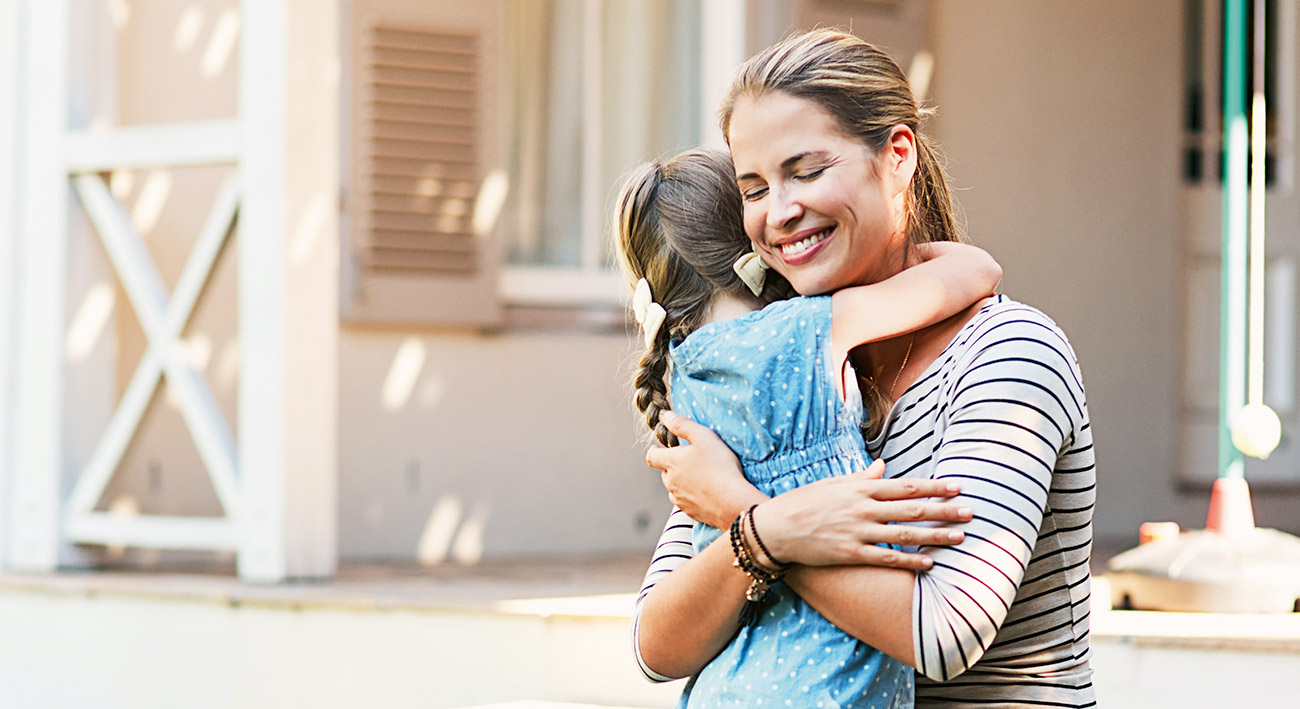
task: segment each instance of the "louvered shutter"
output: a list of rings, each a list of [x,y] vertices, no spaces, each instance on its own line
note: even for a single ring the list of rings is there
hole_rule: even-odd
[[[497,203],[489,193],[502,189],[502,118],[499,114],[504,0],[459,3],[449,1],[354,0],[352,19],[351,161],[348,207],[351,230],[342,310],[345,321],[488,326],[499,321],[498,273],[501,249],[496,227],[480,213],[476,224],[476,205]]]

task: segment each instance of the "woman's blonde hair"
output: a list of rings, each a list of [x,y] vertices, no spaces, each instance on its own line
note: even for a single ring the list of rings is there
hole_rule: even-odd
[[[908,191],[906,233],[910,243],[965,240],[957,219],[940,155],[930,138],[921,131],[922,110],[915,100],[904,72],[886,53],[850,33],[822,28],[788,38],[749,59],[741,67],[720,108],[721,128],[728,140],[732,114],[739,98],[778,92],[815,102],[830,114],[845,133],[859,139],[876,154],[885,146],[895,125],[910,127],[916,138],[917,168]]]
[[[667,311],[664,323],[643,354],[633,378],[636,406],[661,444],[675,446],[675,438],[659,422],[660,411],[671,408],[667,384],[669,340],[685,336],[703,324],[714,298],[721,293],[745,299],[754,297],[733,269],[735,261],[753,248],[744,231],[742,203],[729,154],[719,150],[703,148],[687,151],[668,160],[643,164],[628,177],[619,194],[615,217],[616,244],[625,270],[631,280],[646,279],[654,300]],[[770,270],[757,301],[767,303],[792,295],[788,282]]]

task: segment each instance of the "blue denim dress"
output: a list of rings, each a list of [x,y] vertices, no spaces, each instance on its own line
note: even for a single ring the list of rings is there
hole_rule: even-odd
[[[835,382],[838,372],[830,356],[830,296],[785,300],[739,318],[708,324],[671,346],[673,409],[715,430],[739,457],[747,479],[771,497],[811,482],[865,469],[869,461],[860,432],[863,410],[856,395],[846,404],[839,399]],[[679,708],[716,707],[913,707],[914,675],[911,668],[846,634],[808,605],[784,583],[777,582],[766,593],[757,622],[741,628],[728,646],[688,683],[678,704]],[[697,553],[720,535],[720,530],[697,522],[693,534]]]

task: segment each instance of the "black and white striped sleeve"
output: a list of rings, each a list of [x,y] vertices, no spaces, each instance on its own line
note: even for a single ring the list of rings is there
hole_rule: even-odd
[[[694,556],[694,548],[692,536],[695,521],[675,506],[668,519],[645,576],[637,599],[633,618],[632,631],[633,650],[639,668],[646,679],[655,682],[671,681],[678,678],[665,676],[656,672],[647,665],[641,656],[639,638],[639,625],[641,610],[648,593],[661,578],[679,567]]]
[[[989,648],[1007,616],[1035,549],[1058,456],[1067,449],[1087,413],[1074,354],[1056,326],[1038,312],[1027,309],[1005,313],[984,323],[950,371],[939,414],[942,433],[933,449],[933,478],[957,481],[963,491],[955,501],[972,507],[974,518],[964,526],[965,540],[953,547],[934,546],[925,549],[935,562],[931,570],[918,574],[913,598],[915,658],[918,671],[935,681],[946,681],[961,674],[977,662]]]

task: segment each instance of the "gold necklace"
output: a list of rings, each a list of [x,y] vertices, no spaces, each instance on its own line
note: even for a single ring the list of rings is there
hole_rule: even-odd
[[[904,357],[897,373],[890,388],[888,396],[890,400],[894,400],[894,393],[902,374],[907,365],[916,337],[915,331],[910,341]]]
[[[916,338],[916,334],[914,331],[912,336],[902,362],[894,378],[888,393],[888,398],[892,400],[894,392],[897,386],[902,374],[906,367]],[[864,375],[858,373],[857,378],[861,381],[869,382],[874,386],[876,377],[872,374]]]

